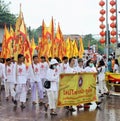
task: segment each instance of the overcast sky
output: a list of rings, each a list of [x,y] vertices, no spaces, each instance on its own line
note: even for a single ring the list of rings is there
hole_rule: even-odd
[[[100,25],[99,18],[100,17],[99,10],[101,9],[99,5],[99,1],[101,0],[4,0],[7,1],[11,1],[10,9],[12,13],[17,14],[19,13],[19,8],[20,2],[22,5],[22,9],[24,16],[25,22],[27,26],[31,26],[32,28],[36,28],[40,26],[42,22],[43,18],[44,19],[47,26],[49,25],[52,15],[53,17],[55,22],[56,28],[59,21],[63,33],[66,34],[87,34],[91,33],[93,34],[97,34],[100,32],[99,25]],[[120,0],[118,0],[118,6],[120,6]],[[119,15],[118,17],[119,21],[120,19]],[[119,8],[118,9],[119,11]]]

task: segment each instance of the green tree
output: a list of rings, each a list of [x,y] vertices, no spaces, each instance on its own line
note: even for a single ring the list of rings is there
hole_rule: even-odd
[[[2,0],[0,0],[0,25],[4,26],[3,25],[5,24],[10,25],[15,25],[16,17],[15,15],[10,13],[9,8],[10,2],[8,3],[6,3]]]

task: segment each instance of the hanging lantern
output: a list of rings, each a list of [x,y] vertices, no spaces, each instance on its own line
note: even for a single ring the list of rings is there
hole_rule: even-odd
[[[98,19],[102,22],[105,21],[105,17],[102,16]]]
[[[116,28],[116,25],[113,21],[110,25],[111,28]]]
[[[110,11],[113,15],[116,11],[116,9],[115,8],[111,8]]]
[[[113,36],[117,35],[116,34],[116,31],[114,30],[112,30],[110,34]]]
[[[111,43],[114,43],[112,44],[116,43],[116,38],[112,38],[110,39]]]
[[[116,20],[116,16],[113,15],[109,18],[113,21]],[[103,19],[103,18],[102,17],[102,19]]]
[[[111,0],[110,3],[111,6],[113,6],[117,3],[113,0]]]
[[[103,38],[101,38],[100,41],[101,44],[104,44],[105,43],[105,39]]]
[[[101,29],[104,29],[105,27],[106,26],[102,23],[100,26]]]
[[[102,37],[105,36],[105,32],[103,31],[101,31],[100,34]]]
[[[104,15],[106,11],[103,9],[101,11],[100,9],[100,14],[103,15]]]
[[[106,3],[102,0],[99,2],[99,4],[102,8],[105,4]]]
[[[102,44],[106,43],[105,42],[105,38],[104,40],[105,36],[105,30],[104,32],[105,26],[104,24],[105,18],[104,16],[106,12],[104,9],[105,2],[102,0],[99,2],[100,7],[101,5],[101,11],[100,9],[101,18],[100,16],[99,20],[101,23],[99,27],[100,27],[101,31],[100,33],[99,33],[101,37],[100,42]]]

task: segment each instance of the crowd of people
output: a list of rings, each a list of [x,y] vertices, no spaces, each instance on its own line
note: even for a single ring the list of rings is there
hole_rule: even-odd
[[[19,53],[18,57],[18,61],[16,62],[15,63],[14,58],[8,58],[5,60],[1,58],[0,61],[0,93],[2,93],[2,89],[4,86],[5,92],[5,97],[8,102],[11,98],[9,97],[12,97],[12,102],[13,102],[16,107],[17,107],[19,103],[21,103],[20,107],[24,110],[27,97],[27,93],[30,89],[31,91],[31,96],[32,104],[35,105],[39,103],[39,105],[44,105],[45,110],[46,112],[49,107],[50,111],[50,115],[57,115],[56,110],[56,105],[58,93],[59,85],[59,75],[62,73],[72,73],[95,72],[97,73],[97,77],[96,81],[98,86],[96,86],[96,92],[98,99],[99,100],[95,103],[98,105],[102,104],[101,98],[103,98],[105,94],[109,94],[107,87],[106,88],[105,77],[106,68],[108,65],[108,71],[110,72],[119,73],[119,66],[118,61],[119,60],[115,59],[114,55],[110,55],[108,62],[107,64],[106,61],[106,57],[101,55],[97,56],[96,60],[88,54],[85,58],[73,57],[69,58],[65,56],[62,58],[62,62],[59,58],[48,58],[48,60],[43,56],[39,59],[38,55],[34,55],[33,58],[32,63],[30,66],[26,67],[25,63],[25,59],[23,55]],[[43,86],[46,80],[50,80],[50,87],[51,88],[47,89]],[[75,111],[75,110],[72,106],[63,107],[70,111]],[[84,108],[89,108],[91,101],[90,103],[84,104]],[[44,96],[48,97],[47,103],[44,102]],[[76,107],[80,109],[81,105],[81,104]],[[35,93],[37,92],[38,94]],[[37,101],[38,98],[38,102]]]

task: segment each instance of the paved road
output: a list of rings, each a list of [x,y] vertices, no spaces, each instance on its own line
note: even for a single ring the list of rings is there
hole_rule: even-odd
[[[8,102],[7,102],[4,97],[4,92],[1,97],[2,97],[2,99],[0,103],[0,121],[120,121],[120,96],[115,96],[105,97],[103,98],[103,102],[100,109],[96,109],[96,105],[94,102],[91,106],[89,110],[84,110],[82,107],[80,110],[73,113],[71,113],[67,111],[63,108],[58,108],[57,111],[58,115],[56,116],[50,116],[49,112],[49,110],[47,114],[44,110],[44,106],[39,106],[38,104],[34,106],[32,105],[30,99],[30,95],[27,104],[26,102],[26,107],[23,111],[18,105],[17,109],[14,108],[14,103],[13,105],[10,99]],[[46,98],[45,100],[47,100]]]

